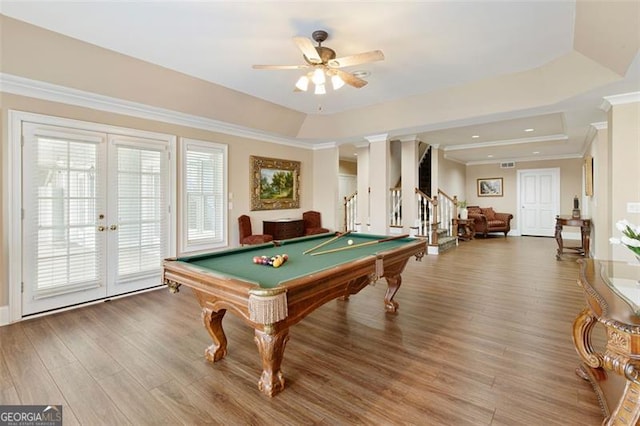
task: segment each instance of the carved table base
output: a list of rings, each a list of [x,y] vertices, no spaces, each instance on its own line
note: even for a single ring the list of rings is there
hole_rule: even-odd
[[[610,426],[636,426],[640,420],[640,382],[639,378],[640,356],[640,321],[635,310],[610,287],[607,274],[612,270],[619,274],[623,266],[604,261],[582,260],[581,274],[578,283],[583,287],[588,307],[578,314],[573,324],[573,338],[576,351],[584,363],[575,370],[578,376],[590,382],[596,394],[605,418],[603,425]],[[602,353],[597,351],[592,347],[591,336],[594,326],[599,323],[604,326],[607,336],[606,347]]]

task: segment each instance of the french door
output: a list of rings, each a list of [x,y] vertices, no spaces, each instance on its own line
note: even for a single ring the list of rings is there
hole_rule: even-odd
[[[170,176],[169,145],[168,141],[42,124],[23,122],[22,187],[23,194],[22,265],[23,286],[22,293],[22,314],[27,315],[161,285],[161,260],[169,255]]]

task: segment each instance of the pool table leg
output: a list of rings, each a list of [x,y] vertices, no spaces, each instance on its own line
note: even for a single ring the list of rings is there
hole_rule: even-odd
[[[385,276],[388,286],[384,300],[385,305],[385,309],[387,312],[394,313],[398,310],[399,305],[393,298],[399,289],[402,281],[400,274],[389,276]]]
[[[205,356],[208,361],[213,362],[219,361],[221,359],[226,355],[227,349],[227,340],[222,325],[222,320],[227,310],[214,311],[207,308],[203,308],[202,313],[203,322],[206,329],[213,340],[213,344],[208,347],[205,351]]]
[[[259,390],[271,397],[284,389],[284,377],[281,371],[281,367],[285,346],[289,338],[289,329],[285,328],[273,334],[267,334],[266,332],[256,329],[254,338],[261,356],[263,369],[258,385]]]

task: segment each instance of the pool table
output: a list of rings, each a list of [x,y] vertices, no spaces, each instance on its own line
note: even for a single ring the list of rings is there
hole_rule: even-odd
[[[228,309],[254,328],[255,340],[261,357],[263,370],[257,388],[270,397],[285,389],[281,365],[290,327],[324,304],[336,298],[346,298],[382,277],[386,279],[388,286],[384,299],[384,306],[387,312],[396,312],[399,304],[392,299],[401,285],[401,274],[412,255],[419,261],[426,252],[426,240],[418,238],[351,233],[347,234],[323,234],[186,257],[166,259],[163,263],[163,282],[175,293],[182,284],[193,290],[201,306],[204,325],[214,342],[205,351],[205,357],[213,363],[226,356],[227,342],[221,321]],[[254,256],[271,256],[287,254],[289,259],[278,268],[254,263]]]

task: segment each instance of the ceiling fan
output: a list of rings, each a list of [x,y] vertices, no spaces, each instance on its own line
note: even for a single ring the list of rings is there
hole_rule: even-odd
[[[253,65],[254,69],[278,70],[297,69],[313,69],[308,73],[301,77],[296,84],[295,91],[306,91],[310,81],[315,83],[315,94],[325,94],[326,77],[330,77],[334,91],[346,84],[356,88],[361,88],[368,82],[352,73],[340,69],[345,67],[382,60],[385,58],[381,50],[377,50],[336,58],[336,51],[321,45],[328,37],[328,33],[322,29],[312,32],[312,39],[319,44],[315,47],[312,41],[305,37],[293,37],[294,41],[302,53],[306,64],[296,65]]]

